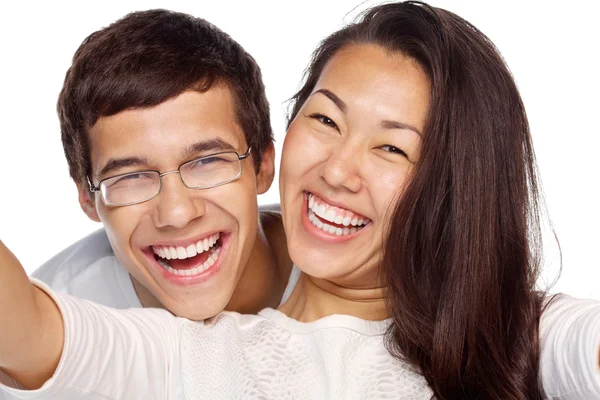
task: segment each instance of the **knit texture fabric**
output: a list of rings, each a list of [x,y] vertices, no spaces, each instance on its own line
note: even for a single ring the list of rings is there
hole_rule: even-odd
[[[389,322],[371,322],[348,316],[333,315],[311,323],[300,323],[275,310],[265,309],[258,316],[243,316],[232,313],[223,314],[214,319],[210,325],[185,324],[183,330],[181,355],[185,398],[239,399],[430,399],[432,394],[423,377],[406,364],[393,358],[383,345],[383,334]]]

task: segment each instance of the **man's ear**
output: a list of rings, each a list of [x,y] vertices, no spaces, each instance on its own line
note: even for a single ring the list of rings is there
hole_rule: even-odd
[[[93,194],[89,190],[88,188],[83,185],[77,185],[78,193],[78,197],[81,208],[86,215],[93,221],[97,222],[101,222],[97,212],[95,203],[95,199],[92,198]]]
[[[268,191],[272,183],[274,178],[275,168],[274,164],[275,160],[275,152],[273,143],[271,143],[263,153],[259,172],[257,175],[257,194],[263,194]]]

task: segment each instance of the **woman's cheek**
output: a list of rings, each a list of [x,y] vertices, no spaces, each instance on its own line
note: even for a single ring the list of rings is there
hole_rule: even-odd
[[[401,201],[402,195],[407,183],[408,171],[374,171],[370,175],[372,178],[370,187],[373,187],[372,194],[374,199],[374,203],[378,209],[378,213],[382,214],[393,211],[397,202]]]
[[[307,169],[316,161],[324,158],[327,151],[327,145],[318,140],[311,132],[302,130],[292,127],[288,132],[283,146],[282,169],[287,168],[294,172],[294,175],[304,175]]]

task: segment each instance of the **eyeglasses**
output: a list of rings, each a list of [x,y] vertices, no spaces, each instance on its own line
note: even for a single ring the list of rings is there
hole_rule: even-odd
[[[100,192],[103,202],[108,206],[126,206],[141,203],[152,199],[160,193],[162,186],[162,177],[169,174],[178,173],[183,184],[190,189],[208,189],[229,183],[239,178],[242,174],[241,161],[249,157],[251,150],[250,146],[246,153],[241,155],[234,151],[221,152],[197,158],[181,164],[177,170],[162,172],[151,170],[139,171],[117,175],[101,180],[97,186],[93,185],[88,177],[89,191],[94,192]]]

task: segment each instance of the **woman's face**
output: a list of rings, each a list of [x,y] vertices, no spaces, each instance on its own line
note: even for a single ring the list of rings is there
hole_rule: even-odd
[[[283,147],[280,175],[281,202],[291,259],[306,273],[314,277],[325,279],[346,287],[378,287],[378,267],[381,261],[383,240],[395,200],[405,184],[420,155],[423,130],[429,105],[430,87],[428,78],[415,61],[399,53],[390,53],[376,45],[349,45],[338,52],[328,63],[315,87],[289,128]]]

